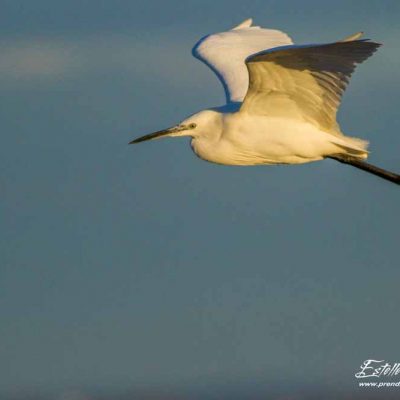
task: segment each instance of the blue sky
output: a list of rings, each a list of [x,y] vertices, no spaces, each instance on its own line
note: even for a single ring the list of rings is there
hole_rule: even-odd
[[[97,393],[127,393],[131,392],[190,393],[196,398],[222,398],[236,392],[248,396],[268,393],[274,398],[319,390],[323,393],[357,393],[357,383],[353,375],[369,356],[400,363],[398,306],[400,298],[398,249],[400,236],[398,210],[400,191],[394,185],[331,160],[293,167],[224,167],[203,162],[193,155],[186,139],[169,139],[128,147],[130,139],[168,126],[203,108],[223,103],[223,89],[210,71],[190,55],[191,46],[205,34],[227,29],[251,16],[260,26],[283,29],[298,43],[333,41],[360,30],[385,45],[358,69],[344,97],[339,119],[345,133],[370,140],[371,162],[389,169],[400,171],[400,122],[399,111],[400,69],[399,31],[400,3],[396,1],[337,1],[333,3],[310,1],[238,1],[167,2],[155,1],[2,1],[0,18],[1,162],[0,176],[2,213],[0,283],[0,392],[7,398],[22,398],[38,392],[43,398],[91,398]]]

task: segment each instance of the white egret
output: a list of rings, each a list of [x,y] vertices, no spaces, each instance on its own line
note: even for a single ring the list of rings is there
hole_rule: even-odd
[[[374,53],[380,45],[372,41],[359,39],[363,33],[357,33],[340,41],[324,44],[294,45],[288,35],[280,31],[252,26],[252,20],[248,19],[229,31],[205,36],[193,48],[193,55],[205,63],[214,71],[224,87],[226,98],[226,105],[206,109],[188,117],[176,126],[135,139],[130,144],[168,136],[173,137],[192,136],[191,146],[197,156],[211,162],[228,165],[297,164],[331,158],[354,166],[396,183],[400,185],[400,175],[382,169],[365,162],[368,154],[366,141],[344,135],[335,119],[342,95],[356,66]]]

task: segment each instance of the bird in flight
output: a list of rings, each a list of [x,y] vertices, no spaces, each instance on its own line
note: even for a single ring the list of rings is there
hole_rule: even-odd
[[[227,101],[223,106],[208,108],[190,116],[175,126],[132,140],[131,144],[163,137],[192,136],[191,147],[197,156],[207,161],[227,165],[298,164],[330,158],[356,167],[400,185],[400,175],[385,170],[363,161],[368,157],[368,141],[344,135],[339,127],[336,116],[342,95],[356,66],[372,55],[381,44],[361,39],[362,31],[334,43],[303,45],[294,45],[290,37],[283,32],[252,25],[252,19],[247,19],[229,31],[205,36],[195,44],[192,54],[210,67],[222,83]]]

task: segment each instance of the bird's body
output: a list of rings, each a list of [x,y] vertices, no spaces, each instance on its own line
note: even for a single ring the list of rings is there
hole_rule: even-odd
[[[365,151],[354,143],[354,139],[345,137],[341,138],[334,136],[319,129],[311,123],[278,117],[254,116],[245,112],[231,110],[227,111],[225,106],[224,108],[204,111],[191,117],[189,121],[201,120],[207,118],[207,122],[197,126],[206,126],[206,130],[198,135],[194,134],[191,143],[192,148],[196,155],[207,161],[228,165],[290,164],[297,164],[320,160],[329,155],[342,153],[348,154],[350,146],[354,148],[361,158],[365,157]]]
[[[388,172],[361,161],[368,157],[367,141],[342,134],[336,116],[342,95],[356,66],[373,54],[380,45],[368,40],[358,40],[363,33],[358,33],[337,42],[304,46],[294,45],[289,37],[283,32],[253,26],[250,18],[229,31],[205,36],[194,46],[192,53],[214,71],[224,87],[227,103],[220,107],[209,108],[192,115],[174,127],[147,135],[131,142],[136,143],[164,136],[192,136],[191,147],[197,156],[209,162],[228,165],[298,164],[330,158],[353,165],[400,184],[400,176]]]

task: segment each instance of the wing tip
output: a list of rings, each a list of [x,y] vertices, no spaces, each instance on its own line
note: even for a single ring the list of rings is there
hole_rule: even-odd
[[[367,44],[371,52],[370,55],[371,55],[376,51],[383,45],[383,43],[377,42],[370,39],[357,39],[359,40],[354,40],[349,42],[349,43],[353,42],[354,43],[362,43]]]
[[[374,46],[376,50],[377,49],[383,45],[383,43],[377,42],[368,38],[362,38],[365,32],[361,31],[346,37],[343,39],[335,43],[345,43],[358,42],[358,43],[362,42],[367,43]]]
[[[345,42],[357,40],[361,38],[364,34],[364,32],[362,31],[360,31],[348,36],[347,36],[343,39],[338,42]]]
[[[253,19],[251,18],[249,18],[243,21],[239,24],[231,29],[232,30],[237,30],[245,28],[247,28],[251,27],[253,23]]]

